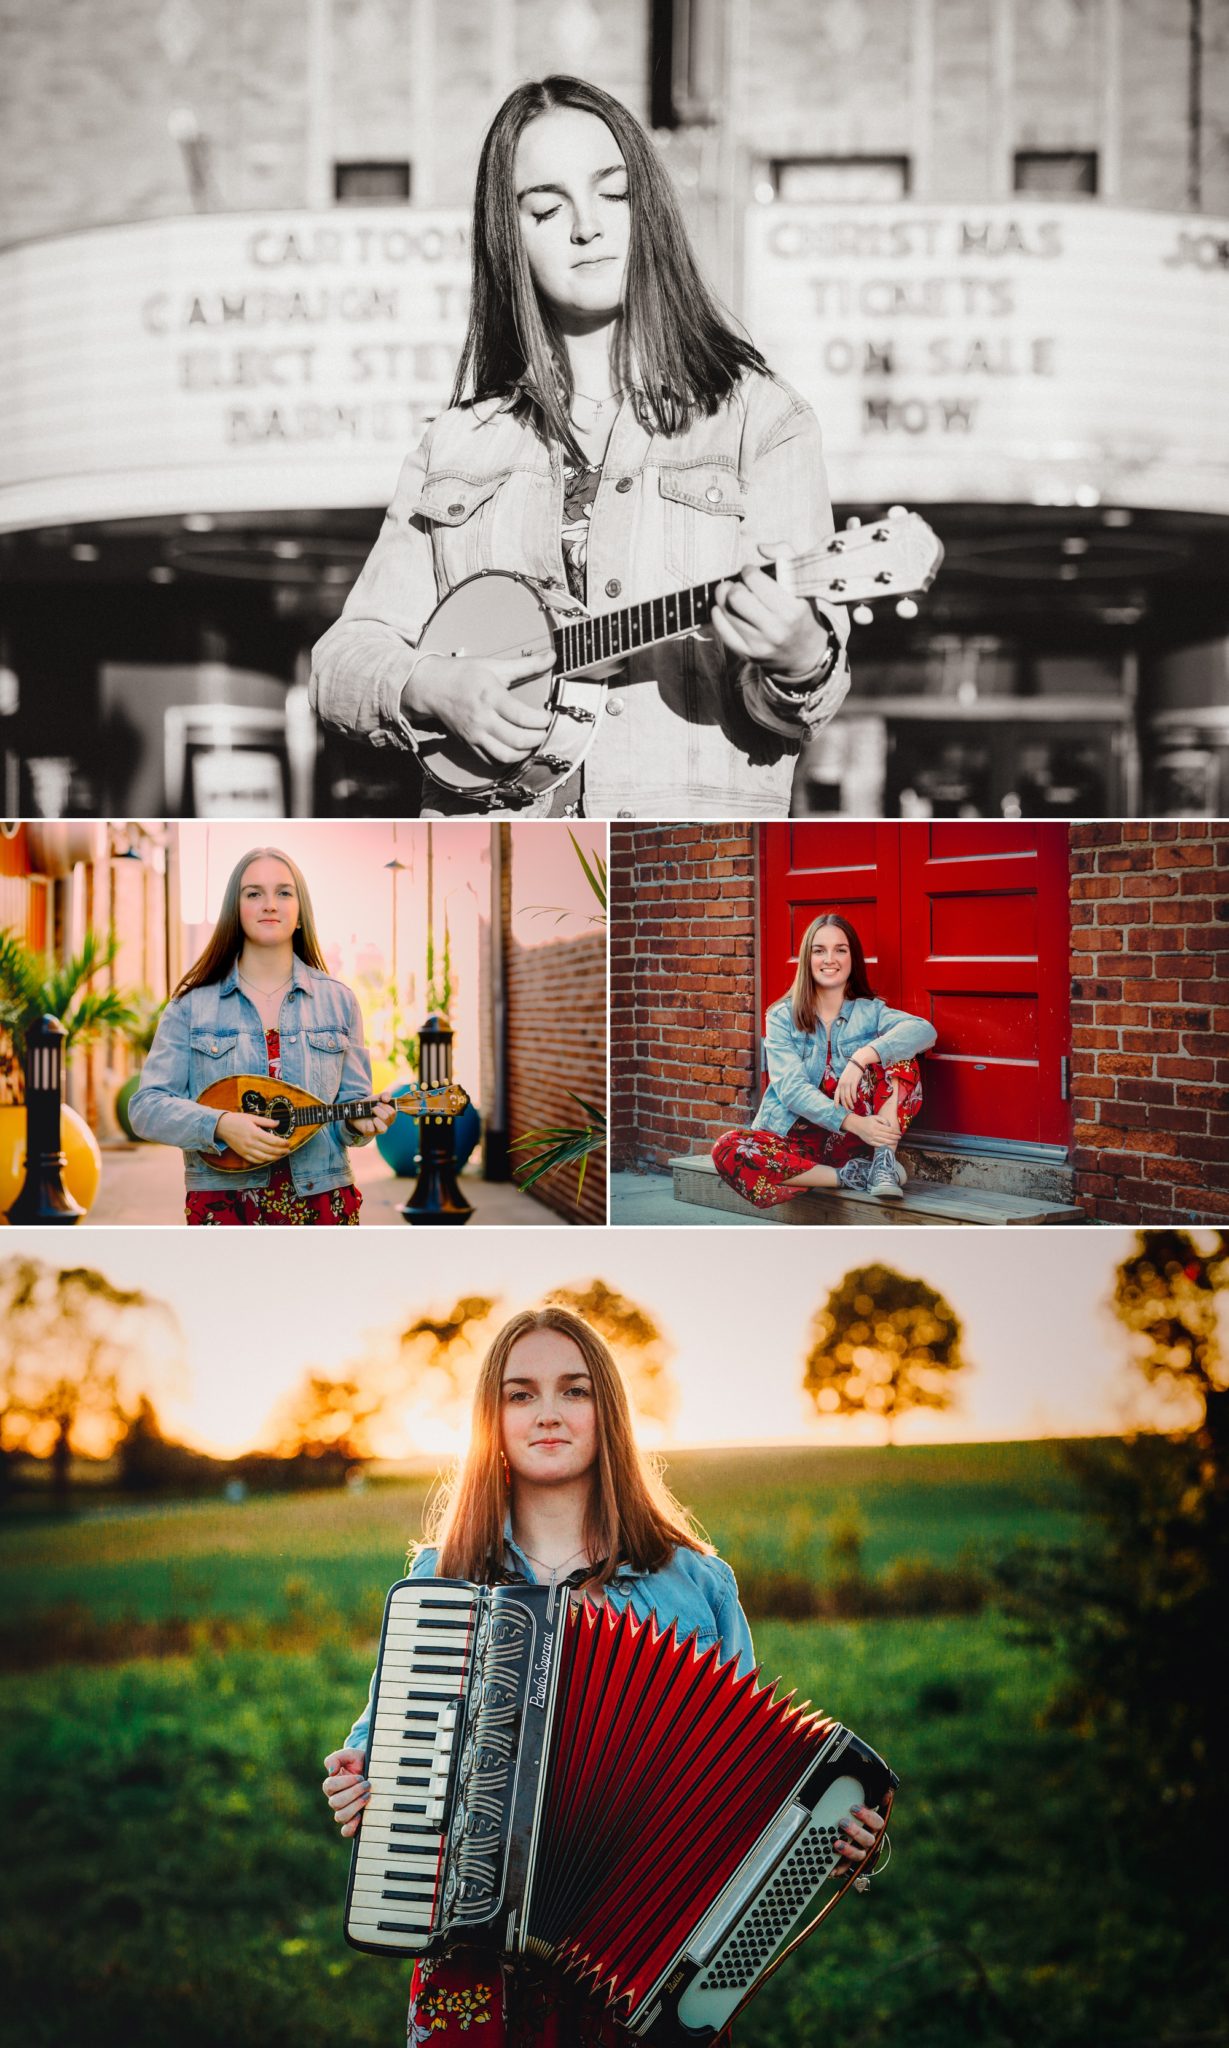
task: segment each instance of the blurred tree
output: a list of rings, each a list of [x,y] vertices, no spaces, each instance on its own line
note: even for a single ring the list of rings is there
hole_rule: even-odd
[[[336,1457],[348,1463],[359,1463],[375,1455],[371,1428],[385,1416],[393,1397],[393,1390],[356,1370],[335,1378],[319,1371],[309,1371],[279,1412],[279,1433],[276,1449],[279,1456]]]
[[[427,1314],[419,1316],[401,1334],[400,1341],[403,1351],[425,1344],[428,1348],[431,1362],[436,1365],[448,1365],[454,1348],[472,1349],[474,1330],[489,1318],[495,1305],[493,1298],[476,1296],[458,1298],[451,1309],[438,1316]]]
[[[1226,1456],[1226,1411],[1229,1386],[1229,1233],[1156,1230],[1142,1233],[1118,1270],[1113,1300],[1134,1366],[1182,1412],[1184,1427],[1141,1433],[1124,1441],[1072,1446],[1068,1460],[1080,1480],[1090,1521],[1090,1539],[1079,1546],[1024,1548],[999,1568],[1009,1607],[1031,1638],[1061,1653],[1063,1675],[1053,1703],[1053,1717],[1089,1737],[1095,1749],[1099,1798],[1107,1811],[1138,1814],[1141,1797],[1154,1804],[1161,1832],[1182,1846],[1179,1856],[1158,1861],[1188,1879],[1193,1861],[1219,1856],[1220,1823],[1229,1817],[1229,1777],[1223,1753],[1223,1684],[1216,1676],[1214,1645],[1223,1632],[1225,1587],[1229,1582],[1229,1467]]]
[[[142,1289],[121,1289],[96,1269],[83,1266],[57,1269],[40,1260],[18,1257],[0,1261],[0,1322],[4,1330],[0,1377],[8,1394],[8,1444],[51,1459],[54,1498],[61,1507],[68,1502],[74,1448],[110,1452],[133,1414],[143,1393],[169,1385],[182,1356],[179,1323],[170,1307]]]
[[[562,1306],[583,1317],[609,1345],[624,1375],[633,1408],[644,1418],[667,1423],[673,1414],[677,1403],[677,1387],[668,1364],[673,1347],[649,1311],[596,1276],[584,1285],[554,1289],[546,1297],[547,1302]]]
[[[888,1444],[893,1442],[897,1420],[914,1408],[945,1409],[954,1401],[953,1375],[965,1369],[960,1321],[945,1298],[923,1281],[877,1263],[848,1272],[813,1317],[802,1382],[822,1416],[869,1414],[883,1420]]]

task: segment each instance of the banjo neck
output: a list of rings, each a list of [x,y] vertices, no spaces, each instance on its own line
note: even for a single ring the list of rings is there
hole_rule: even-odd
[[[759,565],[766,575],[782,579],[793,595],[858,606],[891,597],[906,600],[930,586],[944,553],[934,533],[918,515],[894,507],[886,516],[863,525],[855,518],[817,548],[780,562],[768,560]],[[567,675],[700,629],[709,623],[721,585],[733,579],[727,576],[604,613],[562,619],[553,632],[555,669]]]

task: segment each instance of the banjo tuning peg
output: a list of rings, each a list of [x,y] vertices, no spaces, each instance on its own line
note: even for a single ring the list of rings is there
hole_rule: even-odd
[[[860,528],[862,521],[860,517],[856,515],[852,515],[847,518],[846,525],[846,530],[856,529]]]
[[[852,617],[855,623],[862,625],[872,622],[873,614],[871,608],[863,602],[853,608]]]
[[[905,619],[911,619],[916,617],[918,613],[918,606],[912,598],[904,597],[897,602],[895,609],[898,616]]]

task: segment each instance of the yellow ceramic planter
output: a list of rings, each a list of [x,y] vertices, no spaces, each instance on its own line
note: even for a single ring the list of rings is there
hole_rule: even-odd
[[[65,1186],[82,1209],[88,1211],[97,1196],[102,1170],[101,1152],[93,1131],[76,1111],[65,1105],[61,1115],[62,1146],[66,1155]],[[7,1213],[20,1192],[25,1178],[26,1118],[24,1106],[0,1106],[0,1213]]]

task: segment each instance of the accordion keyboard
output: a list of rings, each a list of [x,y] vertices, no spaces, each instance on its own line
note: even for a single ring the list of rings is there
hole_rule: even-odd
[[[445,1801],[471,1665],[476,1603],[462,1588],[409,1580],[396,1589],[390,1601],[381,1656],[379,1684],[370,1728],[367,1767],[371,1793],[353,1851],[346,1931],[361,1946],[406,1954],[427,1946],[433,1931],[446,1830]]]

